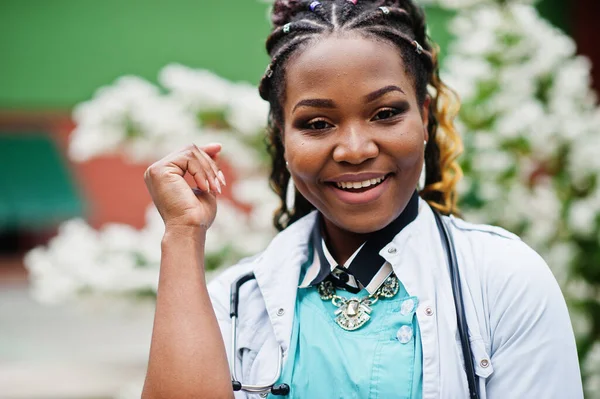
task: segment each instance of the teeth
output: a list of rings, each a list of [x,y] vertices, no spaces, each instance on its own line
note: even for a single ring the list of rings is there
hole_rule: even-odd
[[[381,178],[376,178],[359,182],[337,182],[336,184],[338,188],[347,189],[358,189],[367,187],[381,183],[384,179],[384,177],[379,177]]]

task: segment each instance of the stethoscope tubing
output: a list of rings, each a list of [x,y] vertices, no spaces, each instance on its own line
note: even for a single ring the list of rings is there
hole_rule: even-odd
[[[457,318],[457,323],[461,342],[462,352],[465,363],[465,368],[469,389],[470,399],[479,399],[479,392],[470,343],[470,340],[464,307],[459,271],[457,266],[458,264],[453,237],[443,220],[441,216],[436,210],[432,208],[433,212],[447,256],[450,276]]]

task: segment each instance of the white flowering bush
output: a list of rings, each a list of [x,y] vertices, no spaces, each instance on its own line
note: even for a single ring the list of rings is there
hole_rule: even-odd
[[[600,397],[600,345],[597,340],[600,335],[600,241],[600,129],[600,112],[595,95],[590,89],[590,64],[587,58],[575,55],[575,43],[567,36],[542,19],[531,5],[509,3],[501,5],[488,1],[488,5],[462,9],[453,21],[451,27],[455,40],[445,61],[444,79],[462,96],[462,106],[458,122],[465,144],[462,164],[465,174],[461,189],[461,210],[467,220],[500,225],[518,234],[547,260],[567,297],[578,342],[589,397]]]
[[[120,78],[112,85],[99,89],[92,99],[77,106],[72,113],[76,126],[71,136],[69,155],[74,161],[82,161],[105,155],[116,154],[131,162],[150,163],[176,149],[193,142],[198,143],[220,142],[224,144],[220,158],[228,167],[228,183],[232,185],[232,198],[219,197],[217,217],[206,239],[206,268],[211,271],[262,250],[275,233],[271,220],[278,200],[268,187],[264,138],[268,104],[259,97],[257,89],[249,84],[229,82],[208,71],[191,69],[180,65],[169,65],[160,72],[159,87],[138,77],[128,76]],[[97,231],[80,219],[71,220],[60,226],[58,235],[45,246],[36,248],[26,255],[25,263],[30,272],[33,295],[43,303],[55,303],[72,299],[115,299],[154,298],[156,294],[160,261],[160,244],[165,227],[153,204],[147,210],[146,225],[140,230],[121,224],[109,224]]]

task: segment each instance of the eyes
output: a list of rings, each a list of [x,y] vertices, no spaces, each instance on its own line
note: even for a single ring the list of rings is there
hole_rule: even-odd
[[[383,120],[392,118],[397,115],[400,114],[401,111],[397,109],[393,108],[386,108],[381,110],[374,116],[372,120]]]
[[[408,105],[400,105],[395,107],[389,107],[381,108],[371,117],[370,121],[375,122],[383,122],[392,123],[402,119],[400,118],[408,109]],[[319,116],[318,118],[314,118],[302,123],[297,127],[304,130],[316,131],[329,129],[334,127],[334,125],[326,119]]]

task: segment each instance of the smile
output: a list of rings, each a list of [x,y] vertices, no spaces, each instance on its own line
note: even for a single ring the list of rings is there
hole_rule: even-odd
[[[358,182],[335,182],[337,188],[347,190],[355,190],[359,189],[366,188],[378,185],[384,181],[386,177],[382,175],[382,177],[370,179]]]
[[[364,205],[372,203],[380,198],[386,191],[393,179],[388,178],[393,174],[366,174],[365,172],[364,176],[349,176],[341,178],[337,181],[329,182],[328,187],[330,187],[331,192],[340,202],[350,205]]]

